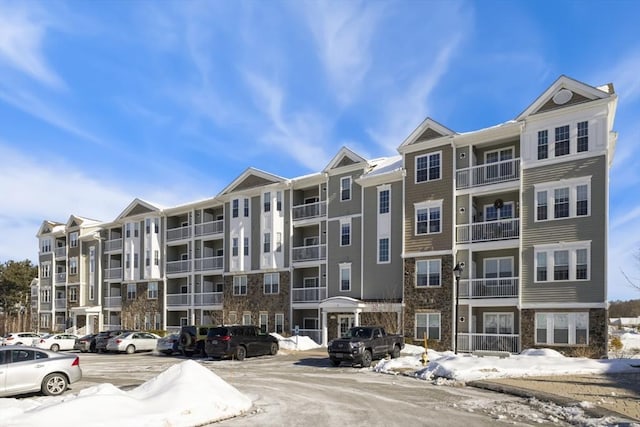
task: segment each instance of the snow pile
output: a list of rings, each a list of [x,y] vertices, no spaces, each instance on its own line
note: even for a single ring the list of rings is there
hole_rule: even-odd
[[[66,395],[55,398],[45,397],[30,400],[8,399],[0,399],[0,425],[7,427],[12,426],[46,427],[78,425],[131,427],[154,426],[178,427],[200,425],[239,415],[248,410],[252,405],[252,401],[212,372],[194,361],[189,360],[175,365],[129,392],[121,390],[110,384],[103,384],[85,389],[76,395]],[[103,409],[87,412],[86,408]]]
[[[271,335],[277,338],[279,342],[279,347],[280,349],[296,351],[303,351],[322,347],[319,345],[308,336],[294,336],[286,338],[279,334],[275,333],[271,333]]]

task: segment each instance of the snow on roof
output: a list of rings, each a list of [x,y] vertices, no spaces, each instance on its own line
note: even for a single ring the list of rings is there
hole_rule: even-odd
[[[374,165],[371,170],[363,175],[363,178],[378,176],[387,173],[393,172],[402,169],[402,156],[398,155],[392,157],[376,159],[369,162]]]

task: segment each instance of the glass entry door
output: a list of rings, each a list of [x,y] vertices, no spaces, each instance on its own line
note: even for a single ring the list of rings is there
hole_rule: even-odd
[[[353,315],[338,315],[338,337],[341,337],[345,335],[350,328],[354,326],[355,320],[355,316]]]

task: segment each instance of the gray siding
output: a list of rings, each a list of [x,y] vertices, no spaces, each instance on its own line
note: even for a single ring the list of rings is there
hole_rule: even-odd
[[[523,170],[523,189],[521,213],[522,217],[522,269],[521,286],[523,303],[557,302],[562,303],[596,303],[605,301],[605,291],[606,259],[605,255],[606,237],[606,227],[605,216],[607,203],[606,196],[607,168],[605,157],[599,156],[581,160],[577,160],[549,166]],[[535,274],[534,267],[534,245],[549,244],[591,240],[590,281],[566,282],[534,283]],[[534,184],[553,182],[565,179],[591,176],[590,216],[540,222],[535,222]]]
[[[351,244],[348,246],[340,246],[340,221],[336,220],[328,221],[327,246],[327,268],[329,269],[328,278],[328,288],[329,296],[346,296],[356,298],[361,298],[361,257],[360,253],[361,231],[361,225],[362,221],[360,217],[355,217],[351,219]],[[351,292],[346,292],[340,291],[339,263],[351,263]]]
[[[352,172],[330,176],[327,186],[327,200],[327,212],[328,218],[340,217],[359,213],[361,208],[361,186],[354,181],[362,174],[362,170]],[[352,180],[351,200],[345,201],[341,201],[340,184],[341,178],[346,177],[347,176],[351,176]]]

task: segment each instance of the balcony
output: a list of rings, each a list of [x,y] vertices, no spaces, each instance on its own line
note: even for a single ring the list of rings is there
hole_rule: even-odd
[[[194,232],[195,236],[207,236],[219,234],[222,234],[224,230],[224,220],[218,220],[195,225],[195,230]]]
[[[179,294],[167,294],[167,306],[189,306],[190,304],[190,294],[185,293],[181,293]]]
[[[122,297],[120,296],[108,296],[110,297],[105,297],[104,302],[104,308],[111,308],[109,309],[117,308],[121,308],[122,306]]]
[[[105,279],[122,279],[122,267],[118,267],[116,268],[109,268],[105,269],[104,275]]]
[[[519,277],[502,277],[500,278],[474,279],[468,280],[460,280],[460,287],[459,294],[460,298],[474,299],[493,298],[514,298],[518,297],[518,291]]]
[[[294,247],[292,251],[292,258],[293,262],[317,261],[326,259],[326,245],[314,245],[310,246]]]
[[[223,305],[223,292],[212,292],[206,293],[194,294],[194,306],[200,306]]]
[[[66,272],[62,272],[60,273],[56,273],[55,276],[55,283],[58,284],[64,284],[66,281]]]
[[[456,171],[456,189],[463,189],[511,181],[519,180],[520,176],[520,159],[511,159],[493,163],[474,166]]]
[[[292,209],[292,217],[294,221],[323,217],[326,216],[326,200],[318,202],[300,205],[294,206]]]
[[[182,273],[191,271],[191,260],[181,260],[179,261],[171,261],[167,262],[166,267],[166,273]]]
[[[122,239],[111,239],[113,240],[109,240],[105,241],[104,246],[104,251],[106,252],[117,251],[122,250]]]
[[[456,231],[456,243],[472,243],[515,239],[519,239],[519,218],[503,219],[494,221],[482,222],[478,222],[470,224],[458,225]]]
[[[487,351],[505,351],[511,353],[519,353],[520,342],[519,341],[519,334],[493,334],[471,333],[458,333],[457,341],[457,347],[460,352]]]
[[[54,249],[55,257],[58,258],[65,258],[66,256],[66,247],[64,246],[62,247],[58,247]]]
[[[167,230],[166,237],[168,241],[174,241],[178,240],[187,239],[191,237],[191,226],[184,226],[176,228]]]
[[[66,309],[67,303],[66,298],[56,298],[54,301],[56,311],[57,310]]]
[[[310,287],[308,288],[292,288],[292,302],[319,302],[327,298],[327,287]]]
[[[198,258],[194,260],[194,271],[219,270],[223,270],[223,256],[218,257]]]

